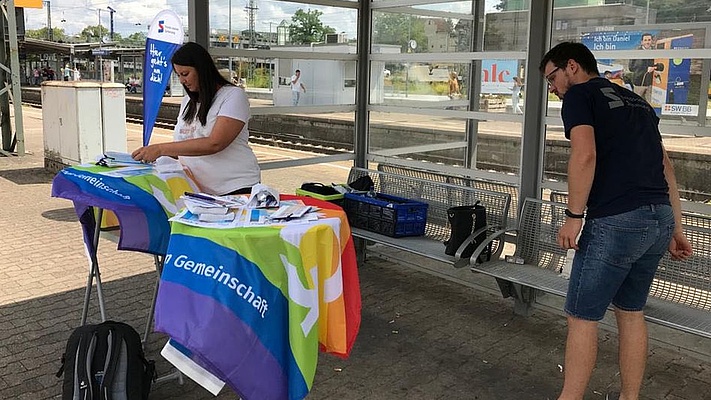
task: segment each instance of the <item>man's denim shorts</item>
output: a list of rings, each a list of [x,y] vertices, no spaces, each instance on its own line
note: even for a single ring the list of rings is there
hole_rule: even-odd
[[[625,213],[588,220],[585,222],[573,263],[565,307],[565,311],[571,316],[585,320],[598,321],[602,319],[611,302],[618,309],[628,311],[641,311],[646,303],[651,284],[661,258],[667,250],[674,230],[674,219],[672,207],[668,205],[648,205]]]

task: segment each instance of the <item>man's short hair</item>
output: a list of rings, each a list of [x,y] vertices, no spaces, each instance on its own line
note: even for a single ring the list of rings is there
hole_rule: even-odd
[[[300,73],[300,71],[301,70],[297,69],[296,68],[295,73]]]
[[[597,65],[597,61],[592,53],[586,46],[581,43],[573,42],[562,42],[551,49],[545,54],[539,66],[540,73],[545,73],[545,68],[548,62],[552,63],[557,67],[562,69],[566,67],[568,61],[572,59],[578,63],[584,71],[590,74],[600,75]]]

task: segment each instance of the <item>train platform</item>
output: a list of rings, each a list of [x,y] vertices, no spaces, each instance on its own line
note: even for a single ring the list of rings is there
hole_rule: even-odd
[[[512,303],[491,291],[475,289],[411,269],[408,264],[435,268],[452,268],[387,250],[369,257],[359,268],[363,301],[361,330],[350,358],[344,360],[322,353],[309,400],[454,399],[470,400],[555,399],[562,383],[565,318],[559,314],[537,309],[529,318],[512,315]],[[0,157],[0,258],[4,260],[0,275],[0,399],[60,399],[62,381],[55,377],[68,336],[79,323],[88,263],[83,251],[81,231],[70,201],[50,197],[52,174],[43,169],[42,109],[24,107],[24,118],[27,156]],[[117,251],[114,243],[102,239],[99,249],[108,317],[126,322],[143,332],[156,275],[150,255]],[[711,400],[711,362],[675,348],[653,342],[650,349],[641,400]],[[604,400],[607,392],[619,389],[616,332],[600,330],[599,358],[585,399]],[[349,169],[346,164],[304,166],[285,171],[265,171],[264,182],[284,190],[306,179],[331,180],[344,179]],[[180,386],[176,380],[154,384],[149,399],[212,399],[209,393],[188,379]],[[148,357],[157,361],[159,374],[170,373],[170,366],[158,355],[167,338],[156,333],[150,335],[146,348]],[[297,152],[254,146],[260,160],[276,160],[304,156]],[[128,125],[128,149],[135,148],[140,139],[140,125]],[[236,399],[235,392],[225,388],[216,398]],[[170,140],[170,132],[158,129],[154,140]],[[92,303],[90,321],[98,322],[98,308]]]

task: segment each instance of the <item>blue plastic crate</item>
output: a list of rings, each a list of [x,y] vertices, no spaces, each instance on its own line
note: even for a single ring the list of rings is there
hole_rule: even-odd
[[[414,200],[378,193],[373,197],[363,194],[346,193],[344,197],[344,209],[348,217],[350,226],[393,237],[414,236],[424,235],[428,204]]]

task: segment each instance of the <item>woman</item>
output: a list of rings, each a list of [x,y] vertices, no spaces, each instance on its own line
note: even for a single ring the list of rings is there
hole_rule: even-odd
[[[171,60],[175,72],[178,76],[187,94],[183,99],[174,132],[174,141],[169,143],[152,144],[138,149],[132,153],[134,159],[152,163],[160,156],[179,157],[181,163],[189,169],[203,192],[217,195],[250,193],[252,185],[260,182],[260,171],[256,157],[248,143],[248,121],[250,116],[248,99],[244,90],[233,85],[221,76],[206,49],[194,42],[188,42],[175,52]]]

